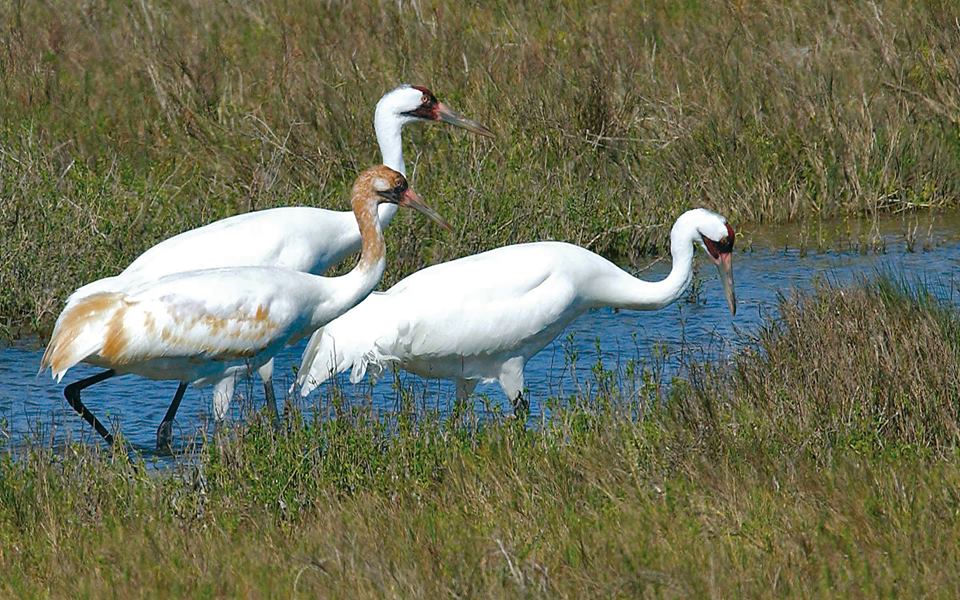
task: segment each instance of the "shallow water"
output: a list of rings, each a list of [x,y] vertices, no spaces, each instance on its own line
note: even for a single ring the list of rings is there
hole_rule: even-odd
[[[775,312],[778,294],[811,287],[818,277],[841,284],[884,271],[927,282],[938,295],[954,301],[960,257],[960,219],[955,215],[923,223],[913,252],[908,251],[902,220],[890,219],[880,224],[836,223],[829,234],[820,225],[814,233],[795,227],[748,233],[734,259],[738,305],[738,316],[731,320],[715,271],[699,252],[699,290],[673,305],[652,313],[600,310],[585,314],[527,365],[525,373],[532,418],[540,414],[548,398],[561,398],[575,392],[588,393],[596,384],[590,370],[600,361],[606,368],[624,372],[628,361],[661,367],[666,378],[681,369],[684,356],[721,358],[750,340],[765,317]],[[0,350],[0,432],[9,447],[18,447],[33,440],[58,445],[69,439],[98,440],[96,434],[68,406],[62,396],[63,385],[52,382],[48,374],[36,375],[42,353],[38,340],[21,340]],[[118,427],[135,447],[152,451],[156,429],[178,384],[174,382],[154,382],[127,374],[84,391],[84,402],[104,421]],[[345,374],[335,383],[350,403],[371,403],[377,409],[392,410],[401,403],[398,388],[406,390],[418,406],[445,410],[453,397],[453,386],[447,382],[426,381],[405,372],[395,376],[388,373],[375,384],[350,385]],[[174,433],[180,443],[209,424],[211,390],[189,388],[181,406]],[[276,359],[275,382],[277,395],[283,397],[305,343],[286,350]],[[263,405],[262,388],[252,381],[238,387],[239,397],[232,406],[232,418],[243,419],[251,406]],[[478,385],[476,409],[482,411],[495,404],[509,411],[498,385]],[[296,400],[307,412],[330,409],[330,382],[305,400]],[[841,249],[805,251],[797,248],[822,245],[830,234],[855,242],[832,246]],[[642,272],[642,278],[659,279],[669,268],[669,260],[660,260]],[[66,380],[73,381],[98,371],[82,364],[70,371]]]

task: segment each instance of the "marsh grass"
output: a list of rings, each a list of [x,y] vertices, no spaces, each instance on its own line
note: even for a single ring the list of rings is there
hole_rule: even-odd
[[[92,2],[4,2],[0,8],[0,321],[9,332],[49,325],[67,293],[83,282],[117,272],[145,248],[175,233],[234,213],[281,205],[346,206],[344,194],[357,171],[378,159],[371,129],[372,104],[401,80],[429,85],[449,104],[489,125],[499,136],[493,143],[438,128],[409,128],[406,155],[415,184],[457,227],[456,235],[448,237],[417,218],[403,217],[390,229],[391,281],[426,264],[511,242],[550,238],[569,240],[624,261],[665,249],[670,224],[681,210],[699,204],[721,211],[737,223],[800,220],[956,205],[960,162],[957,6],[936,0],[840,5],[830,2],[616,1],[603,6],[571,0],[542,3],[437,1],[336,3],[306,1],[229,3],[99,0]]]
[[[342,406],[334,419],[311,420],[295,412],[280,431],[259,418],[203,442],[195,456],[157,474],[92,446],[76,445],[58,453],[42,448],[0,458],[0,587],[5,595],[138,595],[391,597],[776,596],[955,596],[960,589],[958,557],[960,463],[957,459],[955,363],[959,354],[956,313],[926,293],[886,279],[846,289],[827,287],[782,301],[779,317],[759,333],[757,350],[741,352],[728,362],[693,365],[685,378],[674,380],[666,401],[650,405],[645,398],[603,393],[553,410],[541,428],[525,429],[506,419],[443,418],[436,413],[404,410],[387,420],[363,407]]]
[[[730,367],[717,371],[712,364],[702,365],[703,373],[694,373],[692,391],[679,403],[691,425],[715,428],[720,435],[728,426],[747,427],[755,437],[818,456],[840,447],[886,448],[895,455],[905,452],[943,456],[953,455],[960,439],[960,403],[960,339],[955,304],[944,304],[929,288],[885,275],[872,282],[849,288],[822,285],[817,293],[797,294],[781,300],[778,320],[767,322],[758,334],[755,349],[742,351]]]

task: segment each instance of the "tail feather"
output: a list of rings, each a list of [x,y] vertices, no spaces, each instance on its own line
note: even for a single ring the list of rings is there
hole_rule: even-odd
[[[390,318],[390,312],[384,312],[384,303],[389,301],[390,295],[375,293],[369,295],[364,301],[315,332],[311,338],[304,353],[295,385],[299,386],[301,396],[306,396],[328,379],[349,369],[351,383],[358,383],[369,369],[378,369],[390,359],[381,346],[396,334],[396,321]]]
[[[60,315],[41,361],[40,372],[50,368],[55,379],[60,382],[67,370],[88,357],[98,352],[103,346],[109,323],[122,303],[122,295],[118,293],[97,293],[70,304]]]
[[[350,349],[350,345],[341,343],[326,331],[326,328],[321,328],[312,335],[303,355],[297,378],[296,384],[300,389],[301,396],[306,396],[328,379],[352,367],[360,360],[362,352]]]
[[[133,278],[122,279],[118,276],[112,276],[96,280],[86,284],[75,290],[66,300],[64,310],[61,314],[61,319],[67,310],[73,307],[80,302],[92,296],[106,293],[115,292],[121,289],[125,282],[132,282]]]
[[[377,347],[377,342],[389,328],[388,320],[383,318],[369,318],[376,313],[376,304],[380,299],[380,294],[373,294],[359,305],[315,332],[312,336],[303,355],[296,383],[302,396],[306,396],[328,379],[344,371],[351,370],[351,383],[358,383],[370,367],[379,367],[385,357],[381,355]]]

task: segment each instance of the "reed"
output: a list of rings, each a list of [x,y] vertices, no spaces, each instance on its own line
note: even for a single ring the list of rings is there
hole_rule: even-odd
[[[823,287],[811,294],[783,299],[781,317],[766,324],[755,350],[741,352],[728,362],[693,365],[658,404],[647,402],[665,391],[650,385],[641,398],[617,394],[628,386],[596,387],[598,395],[569,402],[535,431],[508,422],[403,409],[390,418],[341,405],[336,419],[312,421],[294,413],[280,432],[257,418],[204,442],[194,457],[158,474],[84,444],[56,452],[42,448],[0,459],[0,592],[12,596],[199,594],[205,596],[413,597],[754,596],[956,596],[960,588],[957,547],[960,473],[955,430],[955,378],[960,317],[931,296],[883,279],[847,289]]]
[[[830,2],[627,1],[599,5],[575,0],[550,3],[418,1],[408,2],[323,3],[314,1],[221,3],[161,0],[72,2],[68,1],[0,3],[0,199],[0,326],[9,334],[47,328],[67,293],[83,282],[115,273],[147,247],[177,232],[238,212],[296,203],[345,208],[346,188],[360,169],[378,160],[371,125],[373,104],[382,93],[403,80],[428,85],[445,101],[490,126],[500,137],[493,143],[436,127],[408,128],[408,164],[416,186],[457,226],[456,236],[441,235],[412,219],[399,219],[390,231],[392,281],[425,264],[516,241],[565,239],[622,261],[663,250],[674,216],[693,205],[707,205],[739,223],[799,220],[955,205],[960,171],[957,6],[937,0],[840,5]]]

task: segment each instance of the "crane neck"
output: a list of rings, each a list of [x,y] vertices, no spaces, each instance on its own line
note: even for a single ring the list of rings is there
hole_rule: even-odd
[[[403,120],[396,115],[378,106],[375,116],[374,125],[377,140],[381,154],[383,164],[405,175],[405,165],[403,156],[402,137]]]
[[[328,281],[335,281],[336,297],[331,300],[338,306],[352,308],[367,296],[380,282],[386,268],[385,242],[377,212],[378,201],[376,197],[368,198],[359,198],[355,197],[353,201],[353,211],[357,221],[361,235],[361,253],[359,261],[352,270],[342,276],[330,278],[320,278]],[[321,326],[329,319],[323,318],[323,311],[329,310],[329,304],[320,304],[314,319]]]
[[[405,165],[403,156],[402,129],[404,122],[396,113],[378,103],[374,120],[374,126],[383,164],[406,176]],[[398,209],[398,205],[387,203],[379,205],[378,211],[380,224],[384,229],[388,226]]]
[[[361,236],[361,253],[360,258],[353,271],[368,271],[373,272],[379,270],[382,276],[382,268],[385,261],[385,242],[380,221],[378,217],[378,200],[374,197],[354,201],[353,209],[359,228]]]
[[[619,274],[602,277],[601,281],[596,282],[597,296],[593,302],[593,306],[608,306],[630,310],[655,310],[668,305],[680,298],[692,282],[694,245],[699,238],[699,234],[694,224],[679,219],[671,231],[671,247],[672,265],[670,273],[664,279],[654,282],[644,281],[618,269]]]

